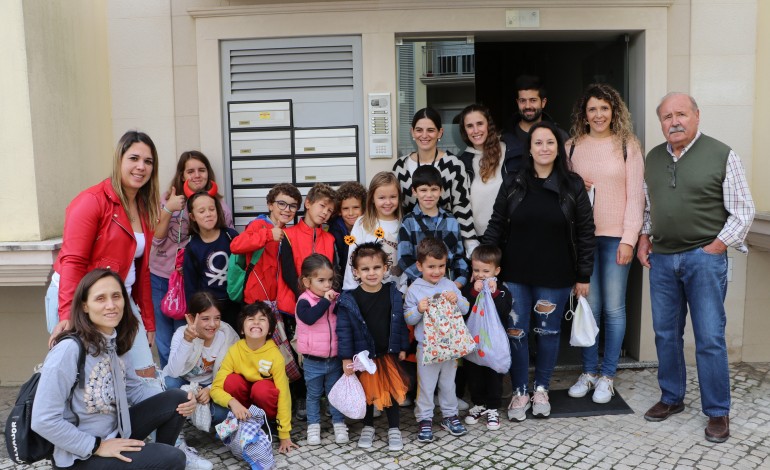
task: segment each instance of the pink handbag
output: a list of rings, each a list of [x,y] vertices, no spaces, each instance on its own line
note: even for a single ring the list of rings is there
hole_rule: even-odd
[[[175,262],[175,268],[169,279],[169,287],[167,292],[161,302],[161,310],[164,315],[175,320],[180,320],[184,319],[187,309],[184,288],[184,279],[182,273],[182,268],[184,257],[184,249],[178,249]]]

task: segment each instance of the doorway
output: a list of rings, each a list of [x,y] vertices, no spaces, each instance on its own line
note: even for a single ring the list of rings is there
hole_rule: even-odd
[[[463,107],[474,102],[488,105],[499,130],[512,122],[517,110],[513,88],[516,78],[523,74],[540,76],[546,86],[548,102],[545,111],[564,129],[569,131],[573,106],[588,85],[597,82],[610,84],[619,91],[632,113],[637,136],[644,143],[644,81],[644,32],[551,32],[543,31],[514,36],[509,32],[482,33],[464,38],[404,40],[397,47],[398,81],[398,155],[414,151],[409,130],[412,114],[425,106],[434,107],[441,114],[445,131],[440,147],[456,154],[464,152],[465,146],[460,137],[456,116]],[[627,291],[627,332],[623,350],[628,352],[627,356],[637,356],[640,346],[641,302],[642,279],[638,265],[633,267]],[[569,347],[569,322],[564,322],[559,361],[560,366],[576,367],[582,362],[581,349]],[[621,359],[621,365],[632,361],[627,357]]]

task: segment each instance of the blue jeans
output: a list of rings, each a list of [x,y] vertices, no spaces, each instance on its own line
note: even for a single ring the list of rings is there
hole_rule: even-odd
[[[583,362],[583,371],[595,375],[599,372],[604,376],[611,377],[615,376],[626,327],[626,292],[628,276],[632,264],[618,265],[616,259],[620,238],[599,236],[596,241],[594,268],[590,281],[590,290],[587,298],[597,324],[604,333],[604,353],[600,371],[598,365],[598,341],[592,346],[584,348],[582,352]]]
[[[513,302],[513,311],[508,326],[512,360],[510,371],[513,392],[525,394],[528,389],[529,350],[528,339],[530,328],[530,317],[534,310],[537,322],[531,330],[538,336],[535,366],[534,387],[542,386],[547,390],[558,356],[562,315],[572,287],[556,288],[541,287],[509,282],[504,282],[505,285],[512,294]]]
[[[307,420],[308,424],[319,424],[321,419],[320,408],[320,401],[325,392],[327,396],[333,386],[342,375],[342,369],[341,360],[336,357],[321,361],[311,358],[305,357],[303,361],[304,378],[307,390],[307,397],[306,401],[307,413]],[[329,405],[333,423],[340,423],[344,422],[344,416],[333,406]]]
[[[218,405],[211,399],[209,402],[212,419],[212,427],[222,422],[226,419],[229,410],[228,409]],[[175,389],[179,389],[184,385],[190,384],[190,382],[180,377],[176,377],[164,376],[167,391],[168,390]]]
[[[185,320],[174,320],[163,314],[160,307],[163,298],[168,290],[169,279],[151,274],[152,302],[153,301],[156,328],[155,337],[155,343],[157,347],[161,370],[167,365],[170,352],[170,344],[174,333],[179,327],[187,325]]]
[[[683,348],[683,338],[687,312],[689,307],[695,340],[697,369],[700,389],[702,410],[709,417],[729,416],[730,406],[730,385],[725,335],[726,315],[723,303],[726,297],[728,262],[726,253],[718,255],[709,254],[700,247],[683,253],[669,254],[650,253],[650,285],[653,323],[659,365],[658,376],[662,402],[671,405],[683,403],[686,391],[686,372]]]

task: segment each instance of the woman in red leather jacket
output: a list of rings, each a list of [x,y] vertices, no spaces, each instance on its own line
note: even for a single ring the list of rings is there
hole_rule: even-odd
[[[150,349],[154,339],[155,325],[148,264],[152,238],[159,211],[158,157],[155,145],[148,135],[137,131],[129,131],[120,138],[115,152],[111,177],[81,192],[66,209],[63,233],[63,244],[54,266],[54,274],[46,296],[48,327],[53,337],[70,326],[69,319],[75,288],[85,274],[96,268],[108,268],[118,273],[125,283],[131,298],[133,312],[140,320],[140,329],[128,354],[138,376],[155,378],[155,368]]]

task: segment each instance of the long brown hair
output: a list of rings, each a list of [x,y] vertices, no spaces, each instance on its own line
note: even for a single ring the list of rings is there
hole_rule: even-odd
[[[483,145],[483,153],[480,162],[480,174],[482,182],[486,182],[493,177],[502,157],[500,138],[495,125],[493,121],[489,110],[486,106],[477,104],[472,104],[463,109],[460,115],[460,133],[464,142],[471,147],[473,146],[465,128],[465,119],[467,115],[473,112],[479,112],[487,120],[487,136]]]
[[[58,343],[63,337],[73,333],[80,337],[87,352],[93,349],[93,355],[97,356],[106,350],[107,340],[100,330],[94,325],[84,307],[88,299],[89,291],[96,282],[104,278],[111,277],[117,281],[121,288],[124,304],[121,320],[116,327],[117,335],[116,342],[118,355],[123,355],[131,349],[139,327],[138,322],[132,311],[129,295],[123,282],[118,274],[108,269],[96,268],[88,273],[82,278],[75,291],[71,307],[70,319],[71,325],[69,329],[62,332],[55,339],[54,343]]]
[[[590,132],[590,126],[587,119],[586,108],[588,101],[592,98],[605,101],[610,104],[612,115],[609,128],[618,148],[624,143],[628,144],[632,142],[639,143],[633,132],[633,125],[629,111],[618,91],[608,84],[596,83],[588,86],[583,95],[575,104],[572,114],[572,125],[570,133],[574,145],[583,137]]]
[[[211,187],[211,182],[215,182],[216,180],[213,169],[207,157],[202,152],[195,150],[190,150],[182,153],[179,158],[177,165],[176,172],[171,184],[175,189],[176,195],[184,194],[184,174],[187,161],[192,160],[197,160],[205,165],[208,177],[206,187],[198,189],[208,191]],[[217,193],[217,198],[222,199],[221,195]]]
[[[159,218],[159,187],[158,172],[159,164],[157,151],[154,143],[147,134],[137,131],[128,131],[119,139],[114,155],[111,182],[113,189],[120,199],[122,205],[127,214],[129,213],[128,199],[122,186],[121,179],[121,166],[123,156],[134,143],[144,143],[150,148],[153,159],[153,165],[149,181],[141,187],[137,193],[137,204],[140,215],[146,217],[146,222],[153,231]]]

